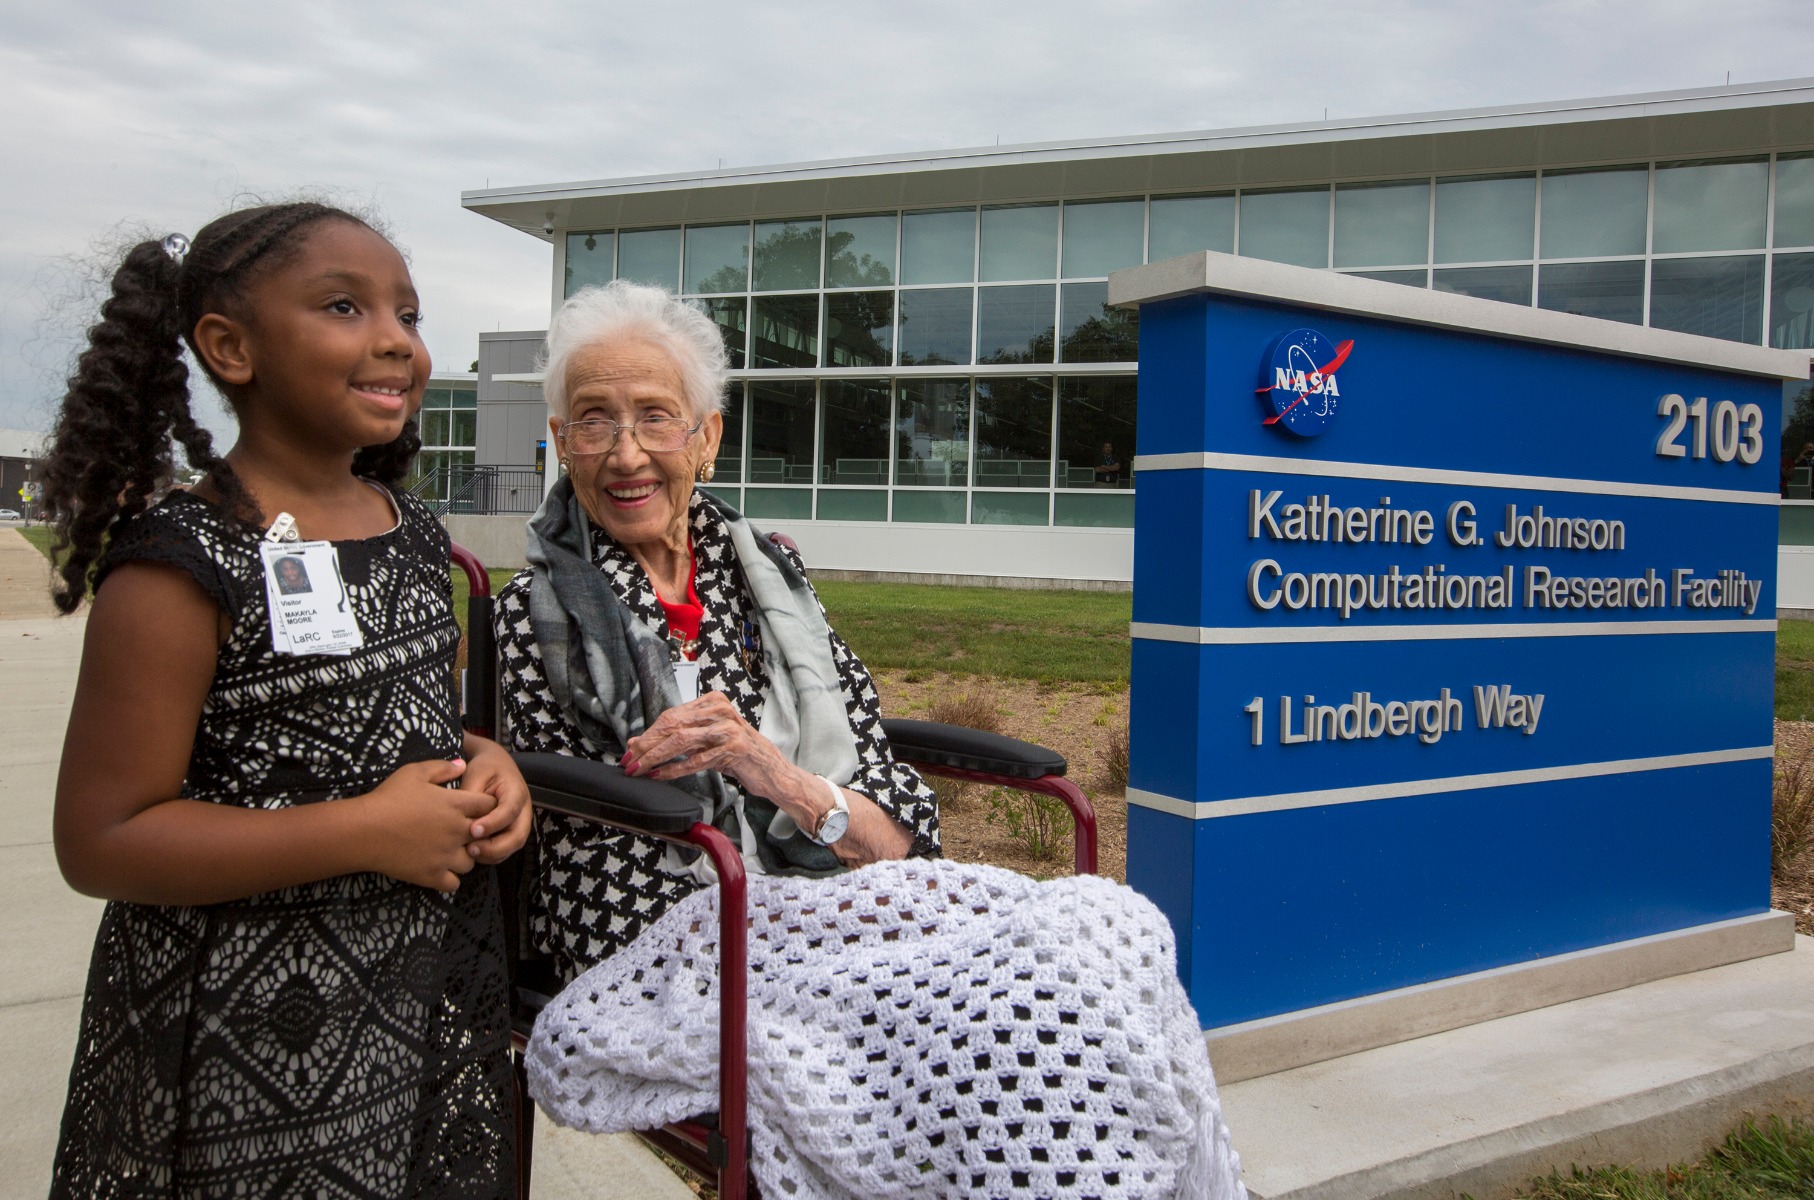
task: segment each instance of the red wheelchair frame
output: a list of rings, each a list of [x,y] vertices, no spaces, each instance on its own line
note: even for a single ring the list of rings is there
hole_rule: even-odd
[[[721,831],[699,820],[696,799],[662,782],[626,776],[618,767],[560,755],[521,753],[515,755],[537,808],[699,849],[713,862],[720,884],[720,1090],[718,1113],[637,1134],[717,1186],[720,1200],[745,1200],[758,1194],[748,1168],[747,1113],[747,892],[742,855]],[[1066,760],[1048,749],[1000,735],[927,721],[884,719],[882,725],[897,760],[930,774],[1055,797],[1065,803],[1073,818],[1075,871],[1093,874],[1097,870],[1096,819],[1087,797],[1065,776]],[[528,1096],[523,1054],[535,1016],[561,984],[543,962],[524,952],[517,923],[521,881],[503,871],[511,971],[511,1017],[515,1082],[518,1198],[528,1199],[533,1160],[534,1106]],[[469,582],[465,728],[485,736],[494,736],[497,685],[489,576],[475,555],[455,544],[451,556]]]

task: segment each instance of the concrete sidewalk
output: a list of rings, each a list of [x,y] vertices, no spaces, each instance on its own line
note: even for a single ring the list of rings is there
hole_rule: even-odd
[[[80,659],[85,620],[82,616],[55,618],[47,595],[48,571],[43,556],[11,528],[0,528],[0,949],[0,1077],[8,1081],[0,1100],[0,1200],[42,1200],[48,1186],[91,946],[103,904],[70,891],[59,874],[52,845],[51,821],[57,766]],[[535,1200],[691,1200],[693,1193],[633,1138],[584,1136],[537,1119]]]

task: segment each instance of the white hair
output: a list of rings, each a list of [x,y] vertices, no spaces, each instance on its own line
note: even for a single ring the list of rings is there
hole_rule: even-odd
[[[667,352],[680,376],[684,398],[693,417],[701,418],[723,410],[730,362],[717,324],[698,306],[678,299],[663,288],[619,280],[607,284],[583,288],[567,299],[551,320],[541,356],[544,397],[550,414],[565,420],[568,412],[567,369],[575,352],[615,339],[648,340]]]

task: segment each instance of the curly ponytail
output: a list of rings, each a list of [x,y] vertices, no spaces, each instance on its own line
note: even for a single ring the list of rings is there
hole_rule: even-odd
[[[310,201],[248,208],[223,216],[200,230],[180,263],[159,241],[143,241],[127,252],[70,380],[44,466],[42,499],[53,528],[53,553],[62,559],[52,597],[60,612],[74,612],[86,594],[93,569],[115,524],[141,513],[174,478],[172,443],[181,444],[190,466],[207,474],[220,493],[223,509],[243,523],[258,520],[257,504],[193,416],[183,351],[202,315],[227,311],[243,299],[245,286],[260,272],[280,267],[300,251],[307,229],[323,221],[340,220],[371,228],[367,222],[338,208]],[[413,419],[393,442],[359,451],[353,471],[393,484],[402,479],[420,445]]]

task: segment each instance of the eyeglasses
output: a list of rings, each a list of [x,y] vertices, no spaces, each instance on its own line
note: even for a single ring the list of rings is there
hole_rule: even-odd
[[[608,453],[614,448],[621,433],[630,432],[639,447],[648,452],[672,452],[682,449],[703,424],[703,419],[690,425],[683,418],[668,416],[651,416],[627,423],[599,418],[564,423],[559,431],[569,454],[583,455]]]

